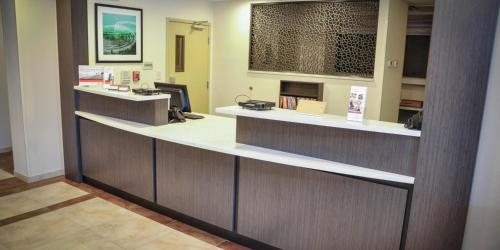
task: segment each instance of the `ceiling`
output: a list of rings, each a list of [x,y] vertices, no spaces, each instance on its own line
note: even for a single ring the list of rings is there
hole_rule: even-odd
[[[432,5],[434,4],[434,0],[407,0],[410,4],[425,5]]]
[[[418,5],[434,5],[435,0],[406,0],[409,4]],[[264,2],[267,1],[271,2],[288,1],[295,1],[293,0],[260,0]],[[229,0],[207,0],[210,1],[214,2],[227,1],[231,1]],[[296,1],[298,0],[294,0]]]
[[[415,4],[433,4],[434,2],[434,0],[406,0],[407,2]],[[207,0],[210,1],[215,1],[213,2],[222,1],[230,1],[228,0]],[[269,0],[269,2],[278,1],[276,0]],[[277,0],[279,1],[281,0]]]

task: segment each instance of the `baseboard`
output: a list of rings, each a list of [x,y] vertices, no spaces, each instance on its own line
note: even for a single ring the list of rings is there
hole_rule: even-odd
[[[4,153],[11,152],[12,151],[12,147],[7,147],[5,148],[0,148],[0,153]]]
[[[30,183],[42,180],[64,175],[64,170],[62,169],[63,170],[59,170],[43,174],[29,177],[14,171],[14,176],[24,181],[25,182]]]

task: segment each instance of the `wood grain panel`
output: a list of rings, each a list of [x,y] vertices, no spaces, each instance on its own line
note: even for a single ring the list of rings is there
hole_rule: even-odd
[[[343,129],[286,122],[244,117],[237,117],[237,142],[279,150],[353,165],[396,173],[405,175],[414,176],[419,143],[419,138],[413,137]]]
[[[407,190],[327,173],[282,165],[244,158],[240,158],[238,208],[238,233],[243,235],[283,249],[399,249],[402,232],[407,194]]]
[[[195,148],[181,145],[164,141],[157,141],[157,202],[161,205],[187,215],[232,231],[233,219],[233,200],[234,156]]]
[[[153,144],[152,139],[102,125],[86,119],[80,119],[81,146],[83,175],[118,189],[149,201],[154,201],[153,160]]]
[[[426,91],[424,119],[411,212],[408,230],[407,249],[460,249],[462,242],[476,157],[488,78],[499,4],[499,0],[483,0],[479,1],[461,0],[436,0]]]
[[[77,126],[74,113],[75,109],[75,102],[73,86],[78,84],[78,65],[87,65],[88,61],[87,12],[87,1],[77,0],[56,0],[57,16],[58,45],[59,63],[59,71],[62,125],[64,154],[65,176],[74,181],[81,181],[81,172],[79,166],[78,149]]]
[[[133,101],[116,98],[78,91],[77,92],[79,97],[78,110],[91,113],[108,116],[131,121],[157,126],[168,124],[168,99],[147,101]]]

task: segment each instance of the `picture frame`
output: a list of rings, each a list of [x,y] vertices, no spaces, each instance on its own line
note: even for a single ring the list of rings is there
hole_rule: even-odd
[[[101,4],[95,3],[95,31],[96,63],[143,63],[143,10],[138,8]]]

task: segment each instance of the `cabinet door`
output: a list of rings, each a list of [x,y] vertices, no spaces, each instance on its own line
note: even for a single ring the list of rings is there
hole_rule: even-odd
[[[88,120],[80,119],[80,128],[82,163],[82,167],[83,175],[136,196],[150,201],[154,201],[153,192],[154,188],[153,175],[153,148],[152,139],[147,137],[138,135],[110,127]]]
[[[329,173],[277,164],[250,159],[240,158],[237,233],[283,249],[384,249],[399,249],[402,232],[407,196],[407,190]]]
[[[232,231],[233,219],[234,167],[234,156],[163,141],[157,141],[157,200],[158,204],[195,218]]]

